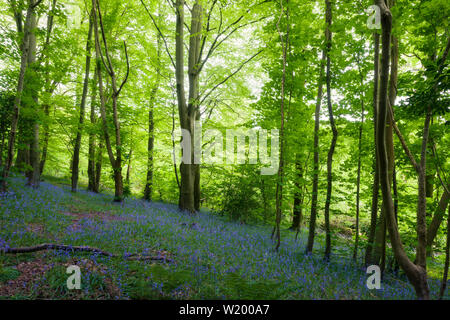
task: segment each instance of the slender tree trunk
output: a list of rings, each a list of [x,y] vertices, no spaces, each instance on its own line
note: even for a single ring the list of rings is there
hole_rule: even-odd
[[[263,217],[265,224],[268,220],[268,209],[266,191],[265,184],[263,176],[261,176],[261,182],[260,186],[262,198],[263,204],[263,211],[264,209]]]
[[[3,167],[3,155],[5,140],[5,131],[7,130],[6,128],[2,128],[2,135],[0,149],[0,168]]]
[[[18,139],[17,154],[15,162],[15,167],[18,172],[25,174],[25,175],[29,173],[30,163],[30,137],[32,133],[30,132],[33,126],[31,122],[27,119],[26,115],[21,116],[18,122]],[[22,110],[27,108],[26,104],[22,102]]]
[[[201,195],[200,174],[200,164],[194,163],[192,167],[194,178],[194,207],[196,211],[200,211]],[[198,124],[201,120],[200,111],[198,110],[197,109],[195,120]],[[198,134],[202,134],[200,131]]]
[[[100,187],[101,171],[102,167],[103,155],[103,141],[100,137],[99,141],[100,140],[98,148],[98,152],[96,161],[95,166],[95,177],[94,192],[99,193]]]
[[[29,89],[31,92],[33,114],[34,116],[32,120],[32,135],[30,143],[30,170],[27,176],[28,179],[27,184],[34,188],[38,188],[40,183],[40,150],[39,141],[40,143],[39,134],[39,115],[38,92],[34,84]],[[29,44],[29,54],[28,67],[32,74],[33,78],[37,76],[37,68],[36,57],[37,49],[36,36],[34,31],[30,33]],[[37,18],[35,14],[32,14],[32,19],[31,26],[32,30],[36,29],[37,25]],[[34,79],[30,79],[30,81],[37,81]]]
[[[450,245],[450,206],[449,209],[447,223],[447,230],[446,245],[445,258],[444,271],[440,290],[439,299],[442,299],[444,295],[446,289],[447,283],[448,274],[449,266]]]
[[[147,171],[146,182],[144,190],[144,199],[148,201],[152,201],[153,185],[153,174],[154,144],[154,107],[155,105],[160,83],[161,63],[161,57],[162,39],[160,33],[157,36],[157,51],[156,80],[151,92],[150,97],[149,109],[148,118],[149,119],[148,126],[149,134],[148,132],[147,155]]]
[[[43,135],[42,150],[42,154],[40,162],[40,175],[42,175],[45,167],[47,156],[48,150],[48,146],[50,134],[49,130],[50,130],[48,122],[49,121],[50,109],[50,105],[46,103],[43,107],[44,114],[46,118],[46,121],[44,121],[43,126]]]
[[[149,125],[148,146],[147,171],[146,182],[144,192],[144,199],[148,201],[152,201],[153,185],[153,160],[154,138],[154,122],[153,113],[154,107],[153,102],[151,100],[149,110]]]
[[[47,156],[49,139],[50,135],[49,129],[50,113],[50,105],[49,101],[46,101],[42,108],[44,114],[43,129],[43,133],[42,150],[40,162],[39,167],[39,175],[42,176],[44,169],[46,161]],[[50,43],[50,39],[53,28],[53,24],[55,11],[57,0],[53,0],[52,3],[51,10],[47,18],[47,24],[46,39],[44,45],[43,51],[47,50]],[[48,96],[52,95],[56,87],[56,84],[52,85],[50,79],[49,66],[49,62],[50,58],[48,53],[45,56],[45,69],[47,70],[45,73],[45,92]]]
[[[120,130],[120,125],[118,117],[118,98],[121,91],[128,78],[129,72],[129,63],[127,50],[125,41],[124,45],[127,67],[127,72],[125,78],[119,87],[117,81],[116,76],[109,52],[103,24],[101,11],[98,0],[92,0],[92,4],[94,9],[94,27],[95,43],[97,62],[98,77],[99,83],[100,107],[105,144],[108,152],[108,156],[112,167],[115,185],[115,191],[114,202],[123,202],[123,187],[122,164],[122,148]],[[106,102],[103,85],[103,79],[101,69],[101,62],[102,62],[109,76],[111,83],[112,116],[114,127],[115,149],[114,152],[108,130],[106,112]],[[100,47],[99,25],[100,26],[106,59],[103,56]]]
[[[332,20],[332,9],[330,0],[326,0],[326,17],[327,27],[326,31],[327,51],[327,69],[326,74],[327,96],[327,103],[331,128],[333,135],[327,159],[327,192],[325,206],[325,213],[326,245],[324,255],[325,260],[329,261],[331,252],[331,240],[330,217],[330,208],[332,192],[332,167],[333,157],[337,141],[338,133],[334,118],[331,97],[331,62],[330,55],[332,43],[332,34],[331,30]]]
[[[373,265],[372,253],[373,255],[373,248],[376,232],[378,209],[379,187],[379,163],[376,150],[375,149],[374,160],[374,169],[372,191],[371,220],[369,231],[368,238],[365,255],[365,265]],[[374,126],[374,140],[376,143],[377,135],[376,129],[377,123],[378,94],[379,74],[379,58],[380,36],[376,31],[374,34],[374,77],[373,100],[373,112],[374,116],[373,120]]]
[[[432,250],[432,246],[438,232],[440,226],[444,218],[445,211],[449,203],[450,198],[450,194],[444,189],[443,193],[441,197],[438,205],[435,211],[431,222],[427,230],[427,255],[431,255]],[[450,189],[450,185],[448,185],[446,189]]]
[[[295,170],[296,174],[296,178],[294,182],[295,189],[294,194],[294,198],[293,219],[291,229],[297,231],[300,229],[302,221],[303,215],[303,198],[304,200],[303,191],[303,187],[301,182],[303,179],[303,175],[304,169],[302,165],[300,157],[300,153],[296,153]]]
[[[392,16],[390,11],[383,0],[377,0],[377,4],[380,8],[382,29],[382,66],[381,70],[379,100],[377,126],[377,139],[376,144],[379,161],[380,175],[380,183],[383,199],[383,203],[385,210],[385,214],[391,242],[395,257],[399,264],[406,274],[409,280],[414,287],[418,298],[421,299],[429,299],[430,295],[427,279],[426,270],[419,260],[419,264],[415,265],[407,256],[401,241],[394,213],[394,207],[389,179],[389,172],[387,150],[385,135],[385,129],[387,122],[389,102],[388,97],[389,64],[392,23]],[[418,224],[422,223],[422,219],[418,217]],[[418,241],[422,241],[420,235]]]
[[[360,191],[361,169],[361,163],[362,143],[362,139],[363,127],[365,116],[365,109],[363,97],[361,97],[361,120],[359,129],[358,146],[358,154],[357,177],[357,186],[356,201],[356,205],[355,240],[355,244],[353,254],[353,258],[356,262],[357,259],[359,243],[359,239],[360,209]],[[360,71],[361,79],[362,80],[363,76]],[[361,80],[361,86],[363,84]]]
[[[92,19],[93,9],[91,15],[86,46],[86,53],[85,74],[81,99],[80,108],[80,114],[74,148],[72,162],[72,172],[71,183],[72,192],[76,192],[78,183],[79,175],[79,160],[83,127],[84,127],[85,109],[86,101],[88,92],[89,82],[90,69],[91,55],[91,46],[92,32],[93,26]]]
[[[132,154],[132,149],[131,147],[129,153],[128,158],[128,162],[127,169],[126,173],[125,184],[129,186],[130,184],[130,176],[131,170]]]
[[[96,108],[96,94],[97,72],[97,68],[94,74],[94,78],[92,84],[91,98],[90,105],[90,125],[91,127],[89,133],[89,140],[88,163],[88,190],[93,191],[97,190],[98,193],[98,189],[95,188],[96,184],[96,134],[95,129],[97,121],[97,117],[95,112]]]
[[[176,24],[176,66],[177,96],[181,128],[190,134],[191,140],[190,147],[190,155],[191,163],[186,163],[182,162],[180,165],[180,173],[181,179],[180,188],[179,207],[181,211],[195,212],[195,183],[194,154],[195,120],[197,115],[199,104],[199,90],[198,92],[199,66],[200,44],[202,25],[202,18],[203,10],[200,1],[196,1],[192,9],[188,64],[189,86],[189,103],[186,102],[184,87],[184,4],[184,0],[176,0],[176,11],[177,15]]]
[[[282,46],[282,57],[283,63],[281,89],[281,100],[280,111],[281,115],[280,134],[280,155],[277,179],[276,196],[276,236],[277,240],[276,251],[278,251],[281,242],[280,227],[282,217],[284,170],[284,136],[285,116],[284,114],[285,100],[286,67],[287,63],[287,53],[289,42],[290,21],[289,20],[289,2],[286,0],[286,13],[283,6],[283,0],[280,1],[281,9],[281,13],[277,24],[277,28]],[[284,13],[286,16],[287,23],[286,32],[286,39],[284,39],[280,27],[280,22]]]
[[[391,69],[390,73],[388,97],[389,107],[391,110],[395,104],[397,93],[398,63],[399,54],[398,51],[398,41],[395,36],[391,36],[391,44],[392,42],[390,58]],[[380,268],[384,273],[386,256],[386,221],[384,216],[385,212],[382,208],[381,212],[380,223],[380,227],[377,233],[375,244],[375,249],[373,262],[380,264]],[[389,111],[387,119],[386,134],[385,132],[386,143],[388,150],[388,161],[389,181],[390,185],[393,185],[395,161],[394,151],[393,130],[393,118]],[[395,200],[394,205],[395,214],[397,217],[396,209]],[[391,1],[390,7],[394,6],[394,1]],[[396,192],[396,188],[394,188],[394,192]]]
[[[21,63],[18,82],[11,123],[11,128],[8,142],[8,146],[6,162],[3,168],[2,177],[0,184],[0,191],[7,191],[7,180],[12,163],[13,162],[15,141],[16,137],[17,125],[19,118],[20,108],[23,90],[24,88],[24,79],[27,66],[29,50],[29,42],[30,35],[33,31],[31,27],[32,25],[32,17],[34,14],[35,4],[32,0],[28,0],[28,5],[24,29],[24,37],[22,43],[22,50]]]
[[[306,254],[312,253],[314,243],[316,223],[317,214],[318,192],[318,185],[319,163],[319,138],[320,116],[320,110],[323,93],[323,77],[324,73],[326,52],[323,50],[321,59],[320,64],[320,68],[318,82],[318,91],[315,112],[314,142],[314,161],[312,195],[311,204],[311,208],[308,239],[306,250]]]
[[[176,0],[176,7],[176,65],[177,97],[180,120],[181,129],[189,132],[192,137],[192,132],[188,115],[185,96],[184,81],[184,0]],[[194,212],[193,178],[191,174],[190,165],[182,162],[180,164],[180,175],[181,177],[180,186],[179,209]],[[188,144],[184,140],[183,143]]]
[[[396,165],[394,162],[393,177],[393,187],[394,205],[394,209],[396,221],[398,224],[398,196],[397,177],[397,172]]]

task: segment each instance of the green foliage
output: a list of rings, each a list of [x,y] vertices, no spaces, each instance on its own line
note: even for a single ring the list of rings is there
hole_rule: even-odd
[[[169,270],[166,268],[159,265],[153,265],[142,273],[142,269],[136,265],[131,270],[132,274],[137,274],[128,281],[128,286],[127,290],[131,299],[143,300],[164,299],[172,299],[177,296],[177,290],[181,289],[181,287],[187,284],[193,277],[191,272],[187,270]]]
[[[278,281],[272,280],[249,280],[243,277],[235,272],[231,272],[233,273],[228,273],[225,277],[225,286],[227,294],[229,299],[259,300],[274,300],[279,298],[282,294],[282,287]]]
[[[244,222],[251,220],[255,220],[255,216],[252,216],[259,204],[258,201],[257,192],[253,183],[248,177],[236,175],[227,182],[223,187],[222,192],[223,196],[221,204],[221,209],[222,213],[228,216],[233,220],[240,220]]]
[[[1,264],[0,265],[0,283],[6,283],[11,280],[13,280],[19,277],[20,276],[20,272],[17,269],[9,267],[6,267]]]
[[[39,289],[40,294],[45,296],[50,295],[48,298],[68,299],[94,299],[99,297],[100,294],[103,297],[112,298],[109,294],[105,280],[105,276],[99,273],[81,269],[81,290],[73,289],[74,290],[68,289],[67,284],[68,275],[66,272],[66,266],[61,264],[56,264],[47,271],[44,276]]]

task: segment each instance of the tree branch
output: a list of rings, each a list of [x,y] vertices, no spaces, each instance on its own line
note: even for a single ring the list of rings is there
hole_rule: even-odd
[[[124,40],[124,49],[126,58],[127,66],[127,72],[125,78],[119,88],[119,90],[115,94],[117,97],[120,93],[125,83],[127,82],[129,74],[129,70],[130,70],[128,54],[127,49],[126,43]]]
[[[200,102],[200,105],[204,102],[209,95],[220,86],[231,78],[237,73],[249,62],[257,56],[264,50],[262,49],[241,64],[234,72],[229,75],[224,79],[213,87],[212,89],[208,91]]]
[[[52,250],[56,250],[76,252],[89,252],[96,253],[103,256],[115,257],[119,258],[120,257],[129,260],[149,260],[169,262],[173,262],[173,260],[169,258],[160,255],[156,256],[153,256],[138,254],[123,255],[123,256],[111,253],[100,249],[87,246],[77,246],[54,244],[41,244],[34,246],[29,247],[7,248],[1,248],[0,253],[7,254],[13,254],[30,253],[42,251]]]
[[[140,0],[146,11],[150,17],[155,27],[162,38],[164,42],[165,46],[165,49],[171,61],[173,67],[176,68],[175,63],[172,56],[169,51],[167,42],[165,37],[155,20],[153,16],[148,9],[143,0]]]

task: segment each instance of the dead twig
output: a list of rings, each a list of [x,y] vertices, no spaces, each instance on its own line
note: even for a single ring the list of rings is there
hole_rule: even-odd
[[[77,246],[54,244],[42,244],[34,246],[27,247],[9,248],[0,248],[0,253],[5,254],[14,254],[29,253],[41,251],[54,250],[70,251],[89,252],[96,253],[103,256],[116,257],[120,257],[129,260],[133,260],[137,261],[148,260],[156,261],[173,262],[173,260],[169,258],[162,256],[153,256],[145,254],[141,254],[119,255],[108,252],[100,249],[87,246]]]

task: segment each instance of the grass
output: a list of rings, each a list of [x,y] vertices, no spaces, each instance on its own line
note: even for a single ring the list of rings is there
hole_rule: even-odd
[[[19,247],[51,242],[69,245],[88,245],[117,254],[154,253],[170,258],[173,262],[130,261],[122,258],[106,257],[88,253],[51,251],[18,255],[0,255],[0,298],[5,299],[415,299],[415,294],[404,275],[394,276],[386,273],[380,290],[368,290],[365,284],[367,276],[360,263],[355,264],[351,259],[351,251],[348,247],[348,240],[336,236],[331,261],[325,264],[322,260],[323,236],[318,234],[313,255],[304,255],[307,233],[303,232],[296,241],[294,232],[283,230],[281,247],[278,253],[274,251],[274,244],[270,238],[271,226],[242,225],[205,211],[193,216],[179,212],[174,205],[159,203],[149,203],[129,197],[123,204],[113,204],[111,194],[96,194],[81,190],[77,193],[71,193],[69,187],[55,180],[52,184],[43,181],[41,187],[36,190],[24,186],[26,182],[21,178],[12,178],[8,193],[0,195],[0,247]],[[81,268],[82,290],[68,290],[66,268],[74,263]],[[439,279],[429,278],[433,299],[439,291]],[[450,298],[447,290],[446,300]]]

